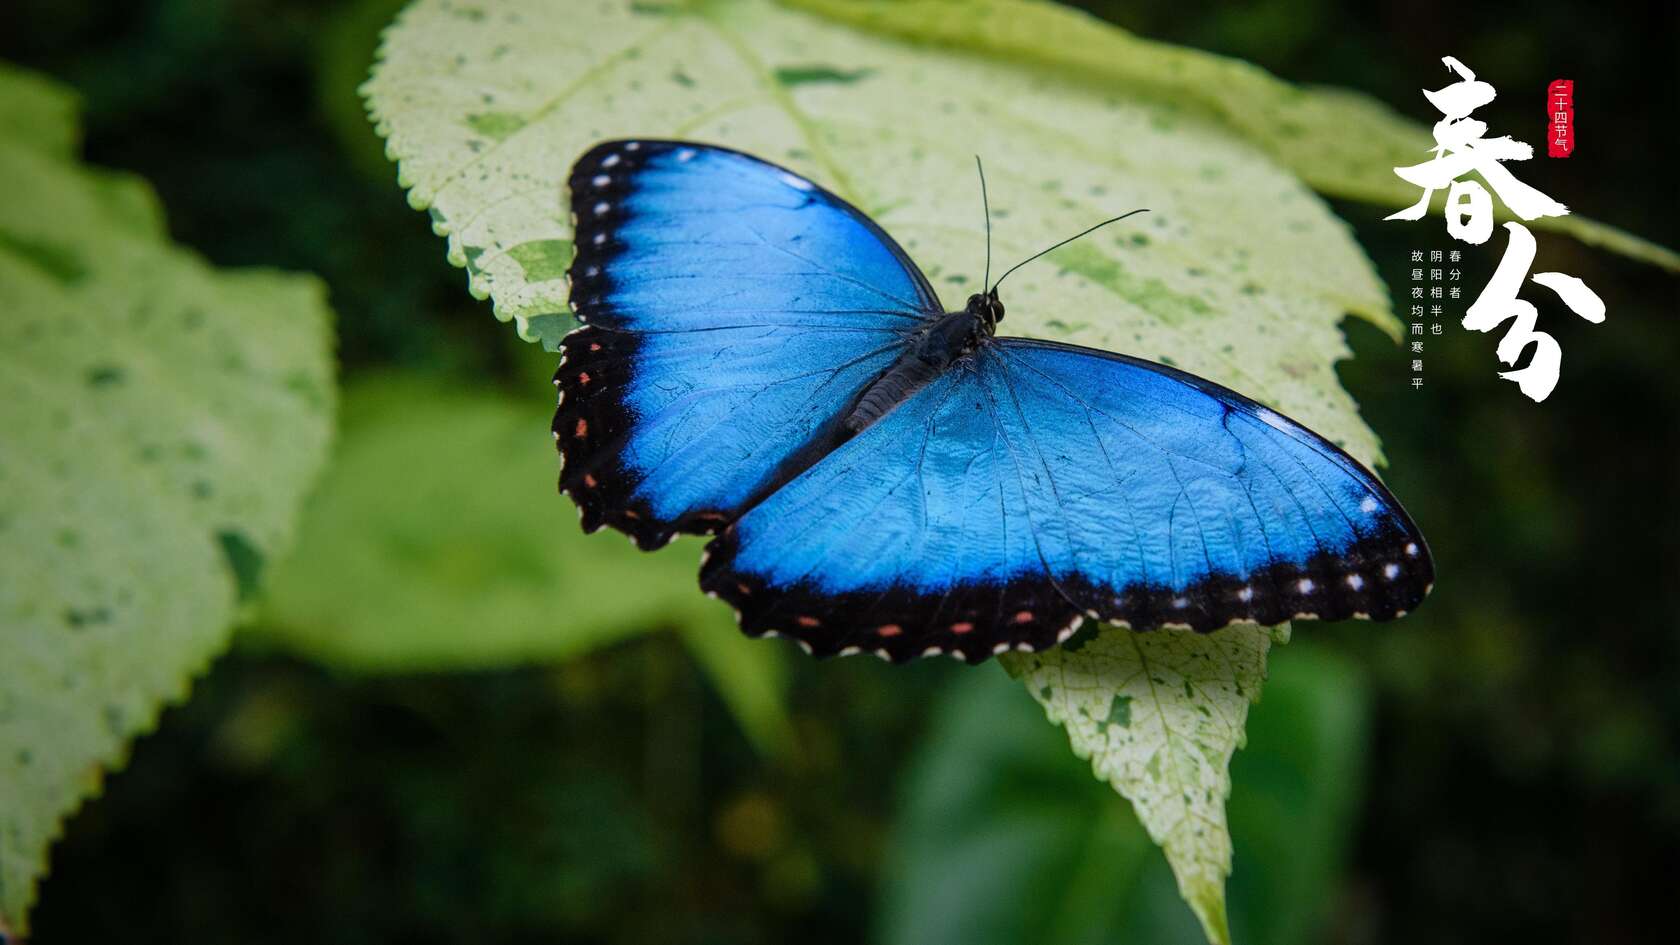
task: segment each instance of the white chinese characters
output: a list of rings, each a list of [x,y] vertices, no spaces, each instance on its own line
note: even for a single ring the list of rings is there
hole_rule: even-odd
[[[1569,208],[1517,179],[1502,162],[1528,160],[1534,155],[1531,146],[1504,136],[1488,140],[1486,124],[1469,116],[1473,110],[1495,99],[1496,91],[1456,58],[1448,56],[1441,61],[1460,78],[1448,87],[1423,93],[1444,115],[1432,128],[1436,142],[1433,159],[1414,166],[1394,168],[1399,177],[1423,189],[1418,202],[1385,218],[1416,221],[1426,214],[1435,191],[1447,187],[1445,210],[1447,234],[1472,245],[1485,243],[1493,231],[1493,207],[1489,187],[1511,213],[1523,220],[1568,214]],[[1477,332],[1491,332],[1509,319],[1515,321],[1495,350],[1502,363],[1515,366],[1526,347],[1535,346],[1529,366],[1500,374],[1536,402],[1544,400],[1558,384],[1562,353],[1554,338],[1536,329],[1537,310],[1517,296],[1535,256],[1535,240],[1522,223],[1506,222],[1509,243],[1492,280],[1466,312],[1462,325]],[[1594,323],[1604,321],[1605,305],[1580,279],[1556,271],[1534,274],[1533,281],[1553,290],[1570,310]],[[1462,179],[1473,170],[1482,180]]]
[[[1500,377],[1516,382],[1523,393],[1537,402],[1544,400],[1556,386],[1561,368],[1561,348],[1549,334],[1535,330],[1537,312],[1535,306],[1519,298],[1518,293],[1534,259],[1536,245],[1533,236],[1520,223],[1508,222],[1504,225],[1509,234],[1507,249],[1487,287],[1468,309],[1462,323],[1465,327],[1478,332],[1492,331],[1509,318],[1516,320],[1496,347],[1496,355],[1504,363],[1514,365],[1525,347],[1532,343],[1537,346],[1531,362],[1523,369],[1500,373]],[[1605,319],[1605,307],[1601,299],[1580,279],[1559,272],[1541,272],[1533,275],[1533,281],[1553,290],[1572,311],[1591,322],[1600,323]]]

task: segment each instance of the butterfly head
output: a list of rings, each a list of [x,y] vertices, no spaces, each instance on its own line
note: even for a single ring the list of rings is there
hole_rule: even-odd
[[[996,326],[1004,317],[1005,309],[998,296],[996,289],[993,288],[984,293],[977,293],[970,296],[967,302],[966,311],[976,319],[978,323],[984,326],[987,336],[995,333]]]

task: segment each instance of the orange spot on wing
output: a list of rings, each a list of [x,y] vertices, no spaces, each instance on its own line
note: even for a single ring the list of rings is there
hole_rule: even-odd
[[[879,636],[888,638],[900,635],[903,631],[901,626],[896,624],[889,624],[878,627],[876,632]]]
[[[585,474],[583,477],[583,482],[586,487],[594,488],[597,484],[597,481],[592,474]]]
[[[578,376],[578,381],[580,385],[587,385],[591,380],[590,375],[586,372],[580,372]]]
[[[802,627],[807,628],[814,628],[820,626],[821,622],[817,618],[810,616],[803,615],[796,618],[796,622]]]
[[[1023,610],[1016,613],[1013,618],[1013,622],[1017,624],[1027,623],[1033,621],[1033,615],[1031,611]]]
[[[588,431],[588,427],[587,420],[583,418],[579,418],[576,423],[574,433],[577,438],[582,438],[586,436]]]
[[[974,624],[969,622],[960,622],[950,625],[951,632],[955,634],[965,634],[974,630]]]

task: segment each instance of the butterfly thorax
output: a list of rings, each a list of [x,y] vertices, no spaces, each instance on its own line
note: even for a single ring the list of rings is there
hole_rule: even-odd
[[[994,291],[972,295],[964,309],[943,314],[912,335],[904,352],[863,390],[844,420],[846,429],[854,434],[868,427],[936,378],[958,360],[971,354],[995,335],[997,322],[1003,317],[1004,310]]]

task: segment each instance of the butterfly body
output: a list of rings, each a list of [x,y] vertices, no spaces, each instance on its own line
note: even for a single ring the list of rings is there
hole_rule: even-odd
[[[971,355],[995,335],[997,321],[1002,317],[1003,309],[994,293],[972,295],[966,309],[946,313],[916,333],[896,361],[866,388],[846,417],[844,426],[848,433],[857,433],[934,380],[960,358]]]
[[[560,487],[577,501],[586,529],[615,526],[649,549],[683,532],[715,535],[700,574],[703,589],[735,606],[749,635],[787,635],[819,655],[867,650],[895,660],[943,652],[974,662],[1009,648],[1039,649],[1062,641],[1084,617],[1146,630],[1173,625],[1208,631],[1236,622],[1276,623],[1296,617],[1392,619],[1417,606],[1434,579],[1426,545],[1405,512],[1373,475],[1333,445],[1261,404],[1198,377],[1120,354],[996,334],[1004,309],[993,287],[948,312],[909,257],[863,213],[804,178],[740,152],[683,142],[606,142],[581,157],[571,177],[578,252],[572,270],[572,304],[582,326],[563,341],[555,432],[564,459]]]

